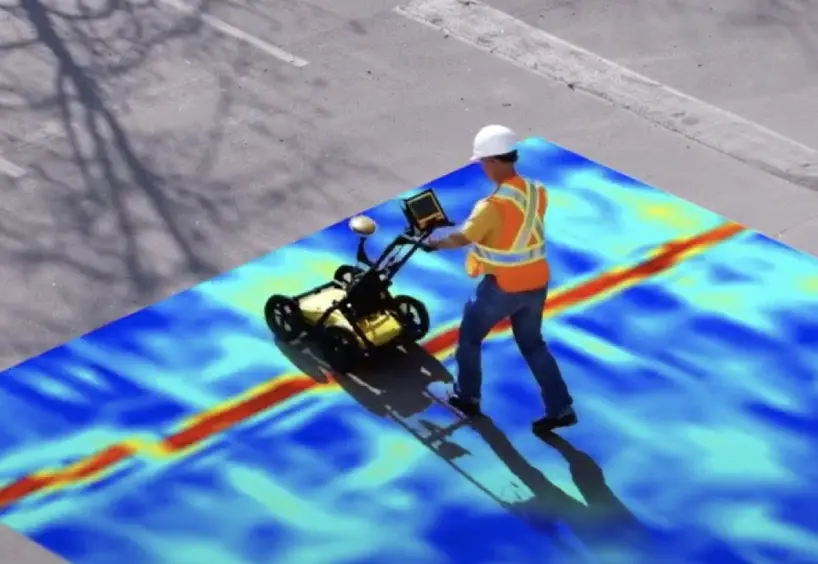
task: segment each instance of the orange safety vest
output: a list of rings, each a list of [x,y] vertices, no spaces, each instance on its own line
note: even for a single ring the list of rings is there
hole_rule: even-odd
[[[500,232],[495,234],[495,247],[475,243],[466,258],[466,272],[471,278],[485,273],[495,276],[498,286],[506,292],[519,292],[541,288],[547,285],[549,278],[549,269],[546,259],[544,221],[547,199],[546,191],[542,184],[517,177],[517,182],[503,183],[486,201],[498,211]]]

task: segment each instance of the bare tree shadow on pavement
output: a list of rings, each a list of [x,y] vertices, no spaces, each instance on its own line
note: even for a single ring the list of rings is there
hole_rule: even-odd
[[[191,0],[180,13],[158,0],[8,0],[0,4],[0,143],[27,172],[21,179],[0,177],[0,284],[7,290],[0,302],[0,328],[9,328],[0,362],[16,362],[255,257],[315,229],[316,217],[329,224],[329,217],[358,205],[337,188],[362,177],[388,178],[386,167],[361,161],[338,138],[306,141],[300,133],[333,116],[321,94],[327,83],[302,71],[262,56],[254,48],[214,30],[203,18],[217,2]],[[275,27],[277,18],[287,18],[260,1],[242,6]],[[303,210],[293,218],[292,208]]]

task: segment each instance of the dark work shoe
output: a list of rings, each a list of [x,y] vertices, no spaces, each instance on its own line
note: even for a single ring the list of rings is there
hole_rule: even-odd
[[[578,419],[576,414],[572,409],[566,413],[558,417],[544,417],[536,421],[532,425],[532,431],[536,434],[548,433],[560,428],[569,427],[578,423]]]
[[[448,399],[448,404],[468,418],[477,417],[482,414],[479,403],[477,402],[464,399],[456,395],[451,395]]]

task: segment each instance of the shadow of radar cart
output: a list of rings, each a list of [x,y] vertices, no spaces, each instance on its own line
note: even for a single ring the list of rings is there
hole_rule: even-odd
[[[394,277],[418,250],[432,251],[427,242],[434,229],[453,226],[433,191],[429,189],[400,202],[408,226],[383,251],[374,261],[367,254],[366,241],[378,228],[370,217],[357,216],[350,219],[349,228],[360,237],[357,249],[357,265],[341,265],[335,272],[332,281],[295,296],[273,295],[268,298],[264,310],[267,325],[278,340],[287,343],[306,335],[315,341],[324,358],[333,369],[343,372],[351,371],[358,362],[379,350],[422,339],[428,332],[430,323],[427,309],[421,301],[408,295],[393,295],[390,291]]]

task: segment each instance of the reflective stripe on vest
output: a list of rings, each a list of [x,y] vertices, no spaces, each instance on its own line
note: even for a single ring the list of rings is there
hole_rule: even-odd
[[[484,247],[476,247],[474,250],[475,255],[483,262],[499,266],[521,266],[545,258],[545,249],[543,245],[538,245],[527,250],[519,251],[508,251],[490,250]]]
[[[544,223],[538,219],[538,204],[540,191],[542,187],[525,180],[525,195],[513,188],[504,185],[499,188],[492,197],[508,201],[517,207],[523,215],[523,220],[517,232],[512,248],[508,250],[501,250],[475,244],[473,250],[476,257],[482,262],[498,266],[522,266],[545,258]],[[536,241],[530,246],[528,242],[534,234]]]

